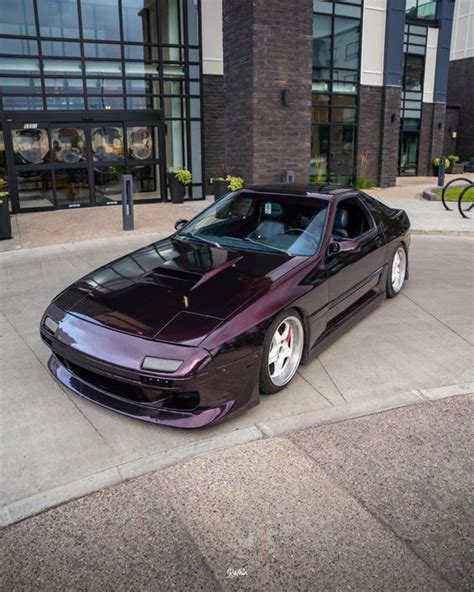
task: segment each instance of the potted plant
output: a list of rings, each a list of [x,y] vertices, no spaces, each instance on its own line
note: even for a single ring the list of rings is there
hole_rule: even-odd
[[[220,177],[214,178],[212,182],[213,190],[214,197],[215,201],[219,199],[225,195],[230,191],[235,191],[242,188],[244,185],[244,181],[241,177],[233,176],[227,173],[224,168],[223,175]]]
[[[451,173],[458,174],[463,173],[463,166],[458,164],[461,158],[457,155],[450,155],[449,154],[448,159],[450,163],[449,172]]]
[[[438,173],[438,169],[440,165],[441,161],[441,158],[437,157],[433,159],[432,163],[435,170],[434,169],[434,174],[437,175]],[[444,164],[445,172],[446,172],[450,165],[450,161],[446,158],[444,160]]]
[[[12,238],[11,224],[9,206],[9,193],[6,180],[4,179],[0,179],[0,240]]]
[[[168,179],[169,177],[169,185],[172,203],[178,204],[183,203],[185,194],[186,186],[190,184],[192,180],[192,175],[190,171],[184,168],[180,168],[169,172]]]

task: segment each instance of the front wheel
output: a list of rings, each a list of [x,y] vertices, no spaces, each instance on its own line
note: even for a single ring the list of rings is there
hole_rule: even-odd
[[[402,289],[406,277],[407,267],[407,254],[404,246],[400,244],[395,251],[390,262],[387,279],[387,296],[391,298],[395,297]]]
[[[299,315],[295,309],[281,312],[272,323],[268,330],[264,341],[262,361],[260,376],[260,389],[262,393],[271,394],[278,392],[291,381],[297,370],[301,360],[304,344],[304,328]]]

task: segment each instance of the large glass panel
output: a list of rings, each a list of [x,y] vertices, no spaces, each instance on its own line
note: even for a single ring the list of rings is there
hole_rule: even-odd
[[[12,139],[15,163],[20,164],[41,164],[49,161],[49,149],[48,134],[46,129],[39,128],[33,129],[21,129],[12,129]]]
[[[83,94],[83,82],[81,78],[45,78],[45,88],[47,94]]]
[[[64,169],[57,169],[54,171],[56,195],[57,203],[58,207],[72,207],[80,205],[90,205],[90,190],[88,172],[87,168],[66,168]]]
[[[116,44],[98,43],[84,43],[84,49],[85,57],[114,59],[121,59],[121,50],[120,45]]]
[[[89,109],[94,110],[103,110],[101,109],[110,110],[119,110],[124,108],[124,98],[117,96],[106,96],[94,97],[88,96],[88,105]]]
[[[22,171],[17,173],[17,177],[18,193],[21,209],[52,207],[54,204],[52,186],[52,176],[50,170],[38,170],[36,171]]]
[[[44,56],[60,57],[80,57],[81,54],[80,49],[80,45],[79,43],[64,41],[42,41],[41,44],[42,48],[42,52]]]
[[[160,30],[161,42],[164,44],[182,44],[184,37],[182,27],[182,19],[181,0],[158,0],[160,3],[160,13],[161,17]]]
[[[402,131],[400,135],[400,174],[405,175],[416,175],[417,169],[418,137],[419,137],[418,132],[410,132]]]
[[[336,17],[334,20],[334,45],[333,52],[334,68],[341,68],[358,70],[359,58],[360,26],[360,20],[341,18]]]
[[[82,75],[82,69],[80,61],[72,60],[43,60],[43,66],[45,74],[60,75]]]
[[[107,94],[123,94],[123,86],[122,79],[115,79],[96,78],[92,79],[87,79],[87,92],[90,94],[100,95]]]
[[[3,96],[2,99],[3,110],[44,110],[43,100],[41,97],[11,96]]]
[[[77,0],[37,0],[41,35],[49,37],[66,37],[79,38],[79,33],[77,5]]]
[[[94,178],[95,198],[97,204],[112,203],[117,202],[121,200],[121,177],[125,172],[125,167],[122,165],[110,165],[101,167],[95,166],[93,170]]]
[[[84,99],[83,97],[77,97],[56,96],[52,97],[46,97],[46,106],[48,110],[84,110],[85,106]]]
[[[318,68],[326,68],[331,66],[331,53],[332,31],[332,17],[323,15],[314,15],[313,26],[313,67]]]
[[[331,125],[331,158],[330,181],[343,184],[348,184],[352,183],[354,159],[355,137],[355,126],[351,125]]]
[[[124,35],[124,39],[128,41],[147,43],[157,43],[158,39],[157,26],[158,26],[157,7],[157,1],[151,2],[147,0],[122,0],[122,8]]]
[[[105,162],[123,159],[124,155],[124,139],[122,127],[114,126],[109,126],[103,127],[92,128],[92,148],[94,161],[101,161]]]
[[[36,59],[8,58],[2,58],[0,61],[0,73],[13,74],[26,74],[39,75],[39,61]]]
[[[31,78],[27,77],[23,78],[13,77],[0,77],[0,93],[7,93],[11,94],[20,93],[27,93],[36,94],[41,92],[41,80],[38,78]]]
[[[145,75],[158,77],[159,73],[159,65],[155,63],[128,62],[127,62],[126,61],[125,66],[126,76],[139,76],[143,77]]]
[[[330,127],[327,125],[315,125],[312,127],[311,150],[311,162],[310,181],[317,184],[327,182],[328,178],[329,154],[329,141]]]
[[[118,40],[120,37],[120,29],[118,0],[81,0],[81,8],[84,39],[110,40]]]
[[[31,54],[34,55],[38,54],[38,45],[36,40],[16,39],[0,38],[0,53],[5,54],[10,54],[27,55]]]
[[[404,89],[411,91],[419,91],[422,89],[422,85],[424,66],[424,60],[422,57],[413,55],[405,55],[405,66]]]
[[[87,160],[85,133],[83,129],[74,127],[64,127],[60,128],[51,128],[51,139],[53,158],[54,162],[60,162],[69,164],[73,164]]]
[[[147,160],[157,158],[154,147],[153,128],[150,126],[135,126],[127,128],[128,156],[134,160]]]
[[[86,64],[86,74],[96,76],[122,76],[122,69],[121,62],[107,61],[87,61]]]
[[[159,165],[135,165],[130,167],[130,172],[133,176],[134,192],[134,198],[137,200],[149,199],[151,200],[160,198],[159,171]]]
[[[125,59],[135,60],[154,61],[159,61],[159,52],[157,46],[147,45],[124,45],[125,55]],[[162,59],[166,59],[165,57]]]
[[[3,11],[0,20],[0,33],[10,35],[27,35],[36,36],[36,31],[33,0],[18,0],[13,2],[9,2],[8,7],[2,2]]]
[[[158,81],[154,81],[150,79],[128,79],[126,82],[127,93],[134,94],[144,94],[148,93],[151,94],[154,92],[158,94],[159,92],[159,85]]]

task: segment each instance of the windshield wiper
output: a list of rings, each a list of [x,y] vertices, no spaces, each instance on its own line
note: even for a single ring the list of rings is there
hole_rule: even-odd
[[[179,236],[184,236],[189,238],[209,244],[218,248],[221,248],[221,246],[218,242],[207,239],[189,232],[180,232],[176,235]]]
[[[289,251],[286,250],[272,245],[269,245],[260,241],[255,240],[249,237],[244,237],[238,240],[240,240],[246,241],[261,246],[266,247],[269,249],[284,253],[288,255],[290,255]]]

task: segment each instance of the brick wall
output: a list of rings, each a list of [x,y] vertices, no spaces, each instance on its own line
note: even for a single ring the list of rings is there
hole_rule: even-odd
[[[231,173],[243,175],[247,183],[264,183],[280,181],[283,170],[293,170],[296,174],[296,182],[308,182],[309,176],[311,119],[312,29],[313,12],[311,0],[224,0],[224,53],[225,145],[226,163]],[[284,89],[289,89],[289,106],[282,106],[281,94]]]
[[[433,158],[443,155],[445,126],[446,104],[442,103],[423,103],[422,110],[421,125],[419,143],[418,168],[418,175],[424,176],[433,174],[433,169],[432,162]]]
[[[203,75],[203,100],[204,122],[204,143],[205,183],[206,193],[210,193],[211,189],[208,182],[210,178],[220,176],[225,162],[224,131],[224,85],[223,76],[215,75]]]
[[[449,65],[448,91],[447,98],[448,105],[460,105],[458,136],[456,143],[456,152],[461,158],[461,160],[467,160],[474,156],[474,104],[472,87],[474,79],[474,57],[464,59],[451,61]]]
[[[400,87],[386,87],[360,85],[359,105],[358,138],[358,153],[356,171],[358,178],[365,173],[377,186],[383,187],[395,185],[398,170],[400,117],[400,109],[401,91]],[[364,170],[362,161],[363,156],[367,156],[368,163]]]

